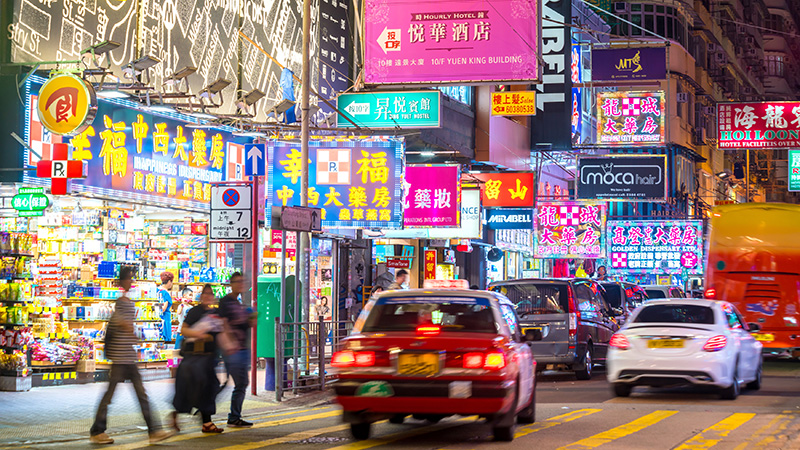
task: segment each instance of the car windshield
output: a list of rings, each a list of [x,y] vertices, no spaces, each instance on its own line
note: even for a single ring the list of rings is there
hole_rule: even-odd
[[[619,285],[615,283],[602,283],[601,285],[605,290],[606,293],[605,298],[611,307],[620,308],[621,306],[622,293]]]
[[[663,291],[655,289],[647,289],[645,290],[649,299],[651,299],[666,298],[666,294]]]
[[[401,297],[399,298],[384,298],[377,301],[366,319],[362,331],[367,332],[414,331],[421,325],[439,325],[442,331],[480,333],[495,333],[499,331],[489,300],[484,298],[452,297],[426,298]]]
[[[563,284],[541,283],[511,283],[491,287],[490,290],[502,293],[514,304],[518,315],[521,319],[527,315],[544,314],[560,314],[568,312],[568,301],[567,286]]]
[[[634,319],[634,323],[685,323],[708,324],[714,324],[714,316],[713,311],[710,307],[695,305],[665,305],[653,305],[644,307]]]

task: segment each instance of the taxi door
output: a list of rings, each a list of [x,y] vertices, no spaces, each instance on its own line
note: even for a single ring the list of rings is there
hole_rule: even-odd
[[[499,303],[501,314],[511,333],[512,341],[510,345],[513,349],[514,353],[518,356],[519,366],[519,396],[517,408],[528,405],[534,392],[535,374],[535,367],[532,352],[529,345],[523,341],[520,329],[518,317],[511,304]]]

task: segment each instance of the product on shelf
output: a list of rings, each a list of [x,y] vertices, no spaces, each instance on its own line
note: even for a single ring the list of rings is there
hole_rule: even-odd
[[[82,352],[80,347],[58,342],[48,342],[39,340],[34,342],[31,346],[31,353],[33,361],[41,363],[60,364],[74,364],[79,360]]]
[[[15,351],[8,354],[0,354],[0,371],[11,371],[9,372],[23,371],[27,368],[27,364],[26,357],[25,353],[20,351]]]

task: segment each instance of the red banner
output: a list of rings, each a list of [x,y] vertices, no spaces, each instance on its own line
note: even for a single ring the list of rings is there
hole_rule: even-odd
[[[437,250],[425,250],[424,255],[425,264],[424,271],[424,279],[436,279],[436,270]]]
[[[532,208],[534,204],[534,175],[530,172],[507,172],[503,173],[480,173],[471,175],[483,182],[482,190],[482,203],[483,207],[523,207]]]
[[[752,103],[719,103],[718,108],[718,148],[723,149],[744,149],[751,148],[770,149],[791,148],[800,147],[800,102],[754,102]]]
[[[388,268],[396,268],[409,269],[410,267],[410,260],[408,259],[390,259],[388,260],[387,260],[386,264]]]

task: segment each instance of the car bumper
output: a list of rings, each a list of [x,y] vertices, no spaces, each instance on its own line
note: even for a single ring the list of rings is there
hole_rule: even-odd
[[[357,396],[358,387],[369,380],[339,380],[334,387],[337,401],[346,412],[365,414],[402,414],[469,415],[492,415],[509,411],[515,401],[516,384],[513,380],[497,383],[473,382],[471,395],[466,398],[450,398],[450,384],[453,380],[432,381],[384,380],[391,388],[392,396],[384,397]]]
[[[731,364],[727,353],[720,352],[682,358],[673,356],[667,357],[648,356],[643,358],[639,353],[616,350],[610,350],[607,365],[607,378],[610,383],[624,383],[634,385],[640,385],[663,386],[684,384],[689,385],[709,385],[721,387],[728,387],[732,382]]]

